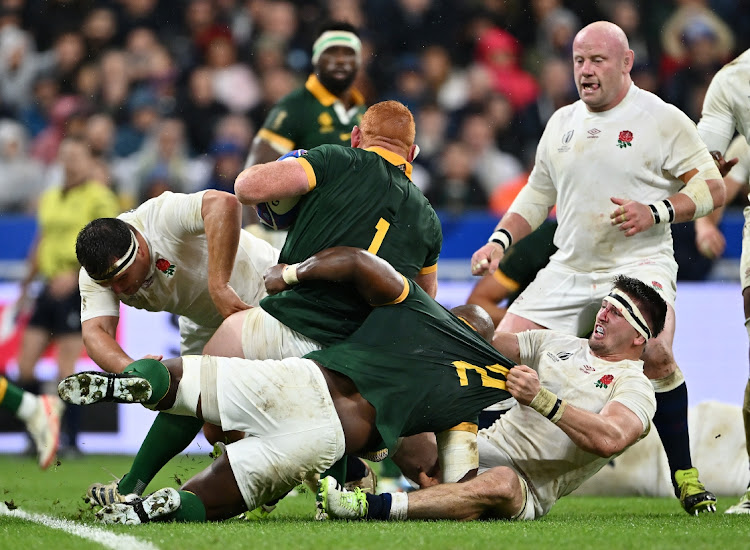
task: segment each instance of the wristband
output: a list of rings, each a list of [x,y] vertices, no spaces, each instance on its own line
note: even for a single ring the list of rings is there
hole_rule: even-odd
[[[567,402],[559,398],[552,392],[542,387],[534,398],[529,404],[529,406],[544,416],[552,422],[556,424],[560,419],[564,411],[567,406]]]
[[[512,237],[510,233],[505,229],[496,229],[492,234],[488,240],[488,243],[496,243],[500,245],[505,252],[512,244]]]
[[[299,264],[298,263],[285,266],[282,271],[282,278],[287,285],[293,286],[299,283],[299,280],[297,276],[297,268]]]
[[[672,203],[667,199],[665,199],[656,203],[652,203],[648,205],[651,211],[655,224],[666,223],[672,223],[675,218],[675,213]]]

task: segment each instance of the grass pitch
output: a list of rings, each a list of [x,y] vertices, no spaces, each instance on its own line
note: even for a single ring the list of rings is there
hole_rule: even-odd
[[[132,457],[112,456],[88,456],[82,459],[64,460],[44,473],[38,470],[34,460],[0,454],[0,500],[38,521],[0,515],[0,550],[37,548],[82,550],[100,548],[185,550],[192,549],[229,550],[244,548],[280,550],[310,548],[318,550],[358,549],[444,549],[545,548],[582,550],[591,549],[680,549],[713,548],[719,550],[750,548],[750,516],[726,516],[723,511],[735,502],[735,497],[720,498],[717,514],[690,517],[682,511],[676,498],[625,498],[567,497],[557,504],[547,517],[539,521],[522,523],[494,522],[455,523],[446,521],[390,523],[317,522],[313,520],[314,496],[309,493],[285,498],[269,519],[256,522],[234,520],[211,524],[154,524],[134,527],[102,526],[94,521],[94,510],[82,500],[86,488],[92,481],[107,481],[111,474],[122,475],[128,468]],[[176,487],[209,463],[209,457],[185,455],[174,459],[153,482],[149,491],[165,486]],[[48,527],[55,517],[66,520],[67,531]]]

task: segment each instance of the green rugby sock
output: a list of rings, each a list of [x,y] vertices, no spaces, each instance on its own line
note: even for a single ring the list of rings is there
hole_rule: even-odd
[[[142,494],[147,486],[156,474],[175,456],[186,448],[200,431],[204,422],[194,417],[180,416],[163,413],[159,413],[140,448],[135,458],[131,469],[118,484],[120,494],[128,494],[133,493]]]
[[[132,363],[124,369],[123,373],[134,373],[148,380],[152,387],[152,397],[144,404],[155,405],[165,396],[169,389],[170,385],[170,373],[166,366],[161,362],[154,359],[140,359]]]
[[[206,522],[206,508],[198,496],[191,492],[179,490],[179,494],[181,499],[181,504],[177,511],[168,518],[173,521],[186,522]]]
[[[320,479],[323,479],[328,476],[334,477],[338,481],[343,484],[347,479],[347,456],[345,455],[331,466],[328,470],[320,474]]]
[[[14,414],[17,412],[21,404],[23,398],[24,390],[9,382],[4,376],[0,376],[0,408],[6,409]]]

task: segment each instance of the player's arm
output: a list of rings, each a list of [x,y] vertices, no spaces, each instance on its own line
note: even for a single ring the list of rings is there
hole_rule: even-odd
[[[212,299],[218,310],[225,318],[234,313],[252,307],[243,301],[229,283],[233,268],[239,243],[242,219],[242,206],[234,195],[225,192],[210,190],[203,194],[201,209],[207,243],[208,257],[208,288]]]
[[[486,275],[479,280],[472,290],[467,300],[468,304],[475,304],[483,308],[491,317],[496,328],[507,311],[507,307],[500,307],[500,303],[504,300],[511,294],[512,290],[500,282],[495,276],[500,272],[496,270],[493,274]]]
[[[557,200],[557,193],[549,167],[547,156],[547,144],[552,126],[550,122],[546,128],[538,145],[534,167],[527,182],[513,201],[506,214],[500,221],[484,246],[471,255],[471,275],[480,276],[494,272],[508,248],[528,235],[545,221]]]
[[[609,401],[598,414],[578,408],[557,398],[555,394],[543,388],[540,383],[536,371],[525,365],[517,365],[506,374],[506,388],[520,404],[529,406],[555,423],[579,447],[585,451],[606,458],[620,452],[638,440],[644,429],[643,424],[639,417],[625,405],[616,401]]]
[[[425,273],[417,275],[414,280],[430,297],[434,299],[437,295],[438,283],[437,270],[436,270],[429,273]]]
[[[492,342],[493,347],[499,351],[507,358],[516,363],[521,362],[521,355],[519,342],[517,334],[509,332],[499,332],[499,331],[494,334]]]
[[[287,148],[283,146],[275,144],[260,136],[256,136],[252,144],[245,166],[247,168],[259,164],[263,164],[277,160],[280,156],[290,151],[294,147]]]
[[[731,99],[727,97],[728,87],[726,80],[727,72],[719,71],[712,80],[706,92],[702,109],[701,118],[697,125],[698,133],[710,152],[717,152],[723,155],[726,151],[734,134],[736,125],[735,116],[731,107]]]
[[[306,160],[289,158],[281,161],[255,165],[243,170],[237,177],[235,181],[235,194],[242,204],[252,205],[267,201],[295,197],[305,194],[315,186],[315,176]],[[305,166],[309,168],[309,176]]]
[[[722,206],[706,216],[695,220],[696,246],[701,254],[709,258],[715,258],[720,256],[724,251],[726,245],[726,241],[719,227],[726,206]],[[731,203],[740,191],[747,187],[729,175],[724,178],[724,182],[726,187],[726,204]]]
[[[115,316],[99,316],[82,322],[82,333],[84,345],[89,356],[97,365],[105,371],[115,373],[121,373],[134,359],[127,355],[116,341],[116,334],[119,318]]]
[[[403,277],[387,262],[363,249],[352,247],[334,247],[319,252],[302,262],[293,265],[279,264],[268,269],[263,277],[269,294],[275,294],[305,281],[322,280],[353,284],[361,296],[372,306],[384,305],[398,300],[408,292],[408,288]]]
[[[724,182],[714,162],[710,161],[679,176],[685,186],[679,191],[666,199],[649,204],[611,196],[611,202],[617,206],[610,215],[611,224],[618,227],[629,237],[646,230],[658,223],[682,223],[706,216],[725,203],[726,190]]]

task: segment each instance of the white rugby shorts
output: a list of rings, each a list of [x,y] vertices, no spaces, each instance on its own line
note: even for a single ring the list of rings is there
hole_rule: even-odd
[[[544,515],[543,510],[535,494],[531,491],[530,486],[526,479],[515,469],[513,462],[508,455],[495,445],[486,437],[478,437],[477,442],[479,457],[479,468],[478,473],[480,474],[492,468],[500,466],[505,466],[511,468],[518,478],[524,495],[524,500],[522,508],[517,512],[515,516],[509,519],[516,521],[527,521],[536,519]]]
[[[242,345],[243,353],[246,359],[282,359],[288,357],[301,357],[310,352],[321,349],[320,344],[289,328],[260,307],[249,309],[243,323],[242,334]]]
[[[201,361],[201,370],[215,367],[215,377],[201,372],[201,401],[212,391],[204,385],[215,383],[215,403],[205,403],[204,409],[214,410],[217,405],[222,430],[239,430],[248,433],[246,438],[227,445],[226,452],[236,481],[249,511],[285,494],[304,480],[326,470],[344,455],[345,445],[344,433],[322,372],[313,361],[299,358],[276,360],[254,361],[245,359],[204,356],[195,359]]]
[[[585,336],[593,327],[595,318],[604,297],[610,293],[614,277],[619,274],[638,279],[657,290],[667,303],[675,307],[677,266],[676,262],[645,260],[621,267],[616,271],[588,273],[575,272],[552,262],[539,271],[535,279],[508,308],[509,312],[534,322],[543,327],[581,336]]]

